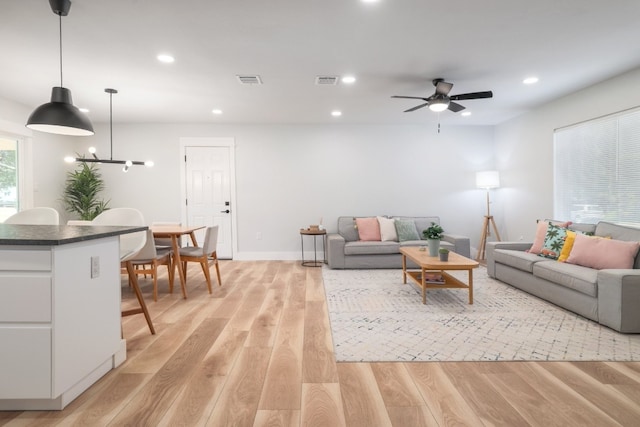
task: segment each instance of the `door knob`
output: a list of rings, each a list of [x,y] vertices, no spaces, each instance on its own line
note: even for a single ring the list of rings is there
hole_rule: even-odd
[[[230,210],[228,209],[226,210],[222,210],[221,213],[230,213]]]

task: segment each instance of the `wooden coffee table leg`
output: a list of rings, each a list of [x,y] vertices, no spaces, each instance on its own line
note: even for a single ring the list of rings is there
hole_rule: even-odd
[[[407,279],[406,260],[406,255],[402,254],[402,260],[403,278],[403,283],[405,284],[407,283]]]
[[[426,304],[426,272],[425,268],[422,268],[421,271],[421,277],[422,297],[422,303],[425,304]]]
[[[469,304],[473,304],[473,270],[469,268],[468,272],[469,296]]]

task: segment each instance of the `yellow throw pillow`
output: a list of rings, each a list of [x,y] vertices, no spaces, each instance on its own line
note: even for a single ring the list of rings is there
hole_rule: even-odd
[[[566,262],[569,256],[575,240],[576,232],[568,230],[567,229],[566,234],[565,241],[560,254],[557,260],[560,262]]]

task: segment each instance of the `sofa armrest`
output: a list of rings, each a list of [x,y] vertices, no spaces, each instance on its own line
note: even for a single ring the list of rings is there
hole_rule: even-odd
[[[468,258],[470,257],[470,239],[465,236],[445,233],[442,237],[442,240],[447,242],[453,244],[454,247],[453,252]]]
[[[636,269],[605,269],[599,271],[597,283],[598,289],[598,322],[617,331],[627,333],[640,333],[640,270]]]
[[[328,264],[330,268],[335,269],[345,269],[345,255],[344,251],[345,243],[345,239],[340,234],[332,233],[327,235],[327,242]]]
[[[492,241],[486,243],[485,249],[486,263],[487,273],[491,278],[495,278],[495,249],[502,249],[522,251],[526,251],[532,246],[532,242],[510,242]]]

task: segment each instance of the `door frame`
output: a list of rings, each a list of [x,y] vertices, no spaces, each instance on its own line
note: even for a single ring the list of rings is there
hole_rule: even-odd
[[[231,260],[238,253],[237,236],[236,194],[235,165],[235,139],[232,137],[180,137],[180,181],[181,203],[181,220],[183,224],[187,224],[187,207],[185,202],[187,197],[186,180],[186,153],[187,147],[224,147],[229,149],[229,183],[230,187],[231,219]]]

